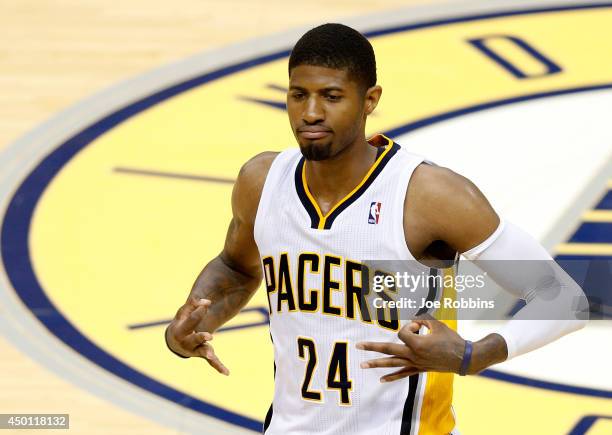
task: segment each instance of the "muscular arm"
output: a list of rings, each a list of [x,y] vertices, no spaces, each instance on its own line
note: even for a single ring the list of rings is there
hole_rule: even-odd
[[[199,323],[195,330],[213,332],[237,314],[245,306],[259,286],[262,278],[259,254],[253,235],[255,217],[266,175],[273,160],[277,153],[268,152],[256,156],[250,160],[241,168],[232,193],[232,219],[229,224],[223,251],[204,267],[195,282],[188,299],[207,299],[211,301],[207,314]]]
[[[465,252],[479,244],[495,231],[501,221],[482,192],[468,179],[444,167],[421,164],[415,169],[407,192],[404,213],[404,229],[407,246],[417,260],[435,265],[435,260],[452,260],[457,252]],[[505,360],[508,352],[505,340],[499,334],[490,334],[474,343],[472,359],[469,373],[477,373],[489,366]],[[462,340],[448,343],[458,349],[455,365],[460,366],[463,347]]]
[[[421,164],[415,171],[407,196],[404,214],[406,242],[413,255],[423,263],[435,259],[452,260],[458,251],[472,260],[535,260],[522,265],[519,271],[497,261],[474,261],[477,265],[507,291],[520,298],[528,303],[501,329],[474,343],[472,358],[468,373],[476,373],[491,365],[540,347],[584,326],[586,321],[583,317],[588,310],[588,303],[581,289],[534,238],[510,223],[500,225],[500,219],[484,196],[471,181],[445,168]],[[441,338],[441,351],[438,355],[446,355],[451,371],[456,371],[465,342],[455,333],[442,327],[431,320],[427,326],[435,326]],[[407,335],[408,342],[414,338]],[[552,320],[534,320],[546,318]]]
[[[404,233],[407,246],[415,259],[431,267],[448,267],[448,261],[454,260],[456,253],[464,252],[478,245],[496,230],[501,221],[485,197],[470,180],[445,168],[421,163],[414,171],[406,195],[404,209]],[[387,343],[359,343],[357,348],[385,353],[393,357],[373,359],[364,363],[363,368],[388,367],[402,367],[396,371],[381,377],[382,381],[393,381],[424,371],[452,372],[459,373],[466,345],[466,341],[444,323],[425,315],[410,322],[399,331],[398,336],[405,344]],[[508,350],[504,338],[498,334],[490,334],[473,344],[473,351],[468,373],[477,373],[494,364],[506,360]],[[431,332],[422,336],[415,333],[425,325]]]
[[[264,152],[254,157],[244,164],[240,171],[232,192],[232,218],[229,225],[223,250],[220,254],[209,262],[199,274],[184,305],[178,310],[176,316],[166,330],[166,338],[168,345],[175,353],[185,356],[198,356],[211,360],[213,356],[210,346],[205,342],[212,339],[212,333],[238,313],[245,306],[259,286],[262,278],[259,256],[253,233],[255,218],[264,182],[272,162],[278,153],[274,152]],[[219,364],[214,366],[219,370]]]

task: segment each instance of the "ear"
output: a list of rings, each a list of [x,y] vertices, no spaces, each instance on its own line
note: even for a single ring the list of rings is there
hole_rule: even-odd
[[[366,90],[365,97],[364,96],[365,103],[364,108],[365,106],[365,115],[369,115],[373,112],[377,105],[381,97],[382,91],[382,86],[376,85]]]

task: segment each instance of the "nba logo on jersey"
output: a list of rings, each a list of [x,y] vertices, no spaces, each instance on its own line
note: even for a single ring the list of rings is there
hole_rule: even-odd
[[[380,211],[381,207],[381,203],[379,202],[371,202],[368,220],[369,225],[370,224],[378,224],[379,222]]]

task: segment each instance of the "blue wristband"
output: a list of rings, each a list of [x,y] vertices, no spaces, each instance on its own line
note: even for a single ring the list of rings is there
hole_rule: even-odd
[[[468,370],[471,359],[472,353],[472,342],[468,340],[465,340],[465,348],[463,357],[459,373],[459,375],[464,376],[466,375]]]

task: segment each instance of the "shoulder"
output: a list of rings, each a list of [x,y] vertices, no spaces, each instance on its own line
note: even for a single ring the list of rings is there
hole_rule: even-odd
[[[232,206],[234,214],[246,220],[254,220],[261,195],[262,189],[271,166],[274,160],[280,153],[271,151],[265,151],[254,156],[244,163],[240,169],[234,187],[232,195]]]
[[[259,185],[263,186],[264,183],[270,168],[274,160],[281,152],[265,151],[254,156],[244,163],[240,169],[238,176],[237,182]]]
[[[470,248],[477,242],[483,240],[498,226],[499,218],[486,197],[472,181],[448,168],[422,163],[415,169],[407,190],[404,211],[404,222],[406,234],[410,234],[407,228],[411,226],[414,235],[415,226],[425,239],[421,241],[426,244],[438,240],[444,241],[450,246],[461,252]]]
[[[456,202],[460,200],[477,201],[485,199],[483,194],[473,182],[462,175],[455,172],[448,168],[425,163],[421,163],[414,171],[411,180],[409,188],[410,193],[420,198],[427,198],[430,200],[436,200]]]

